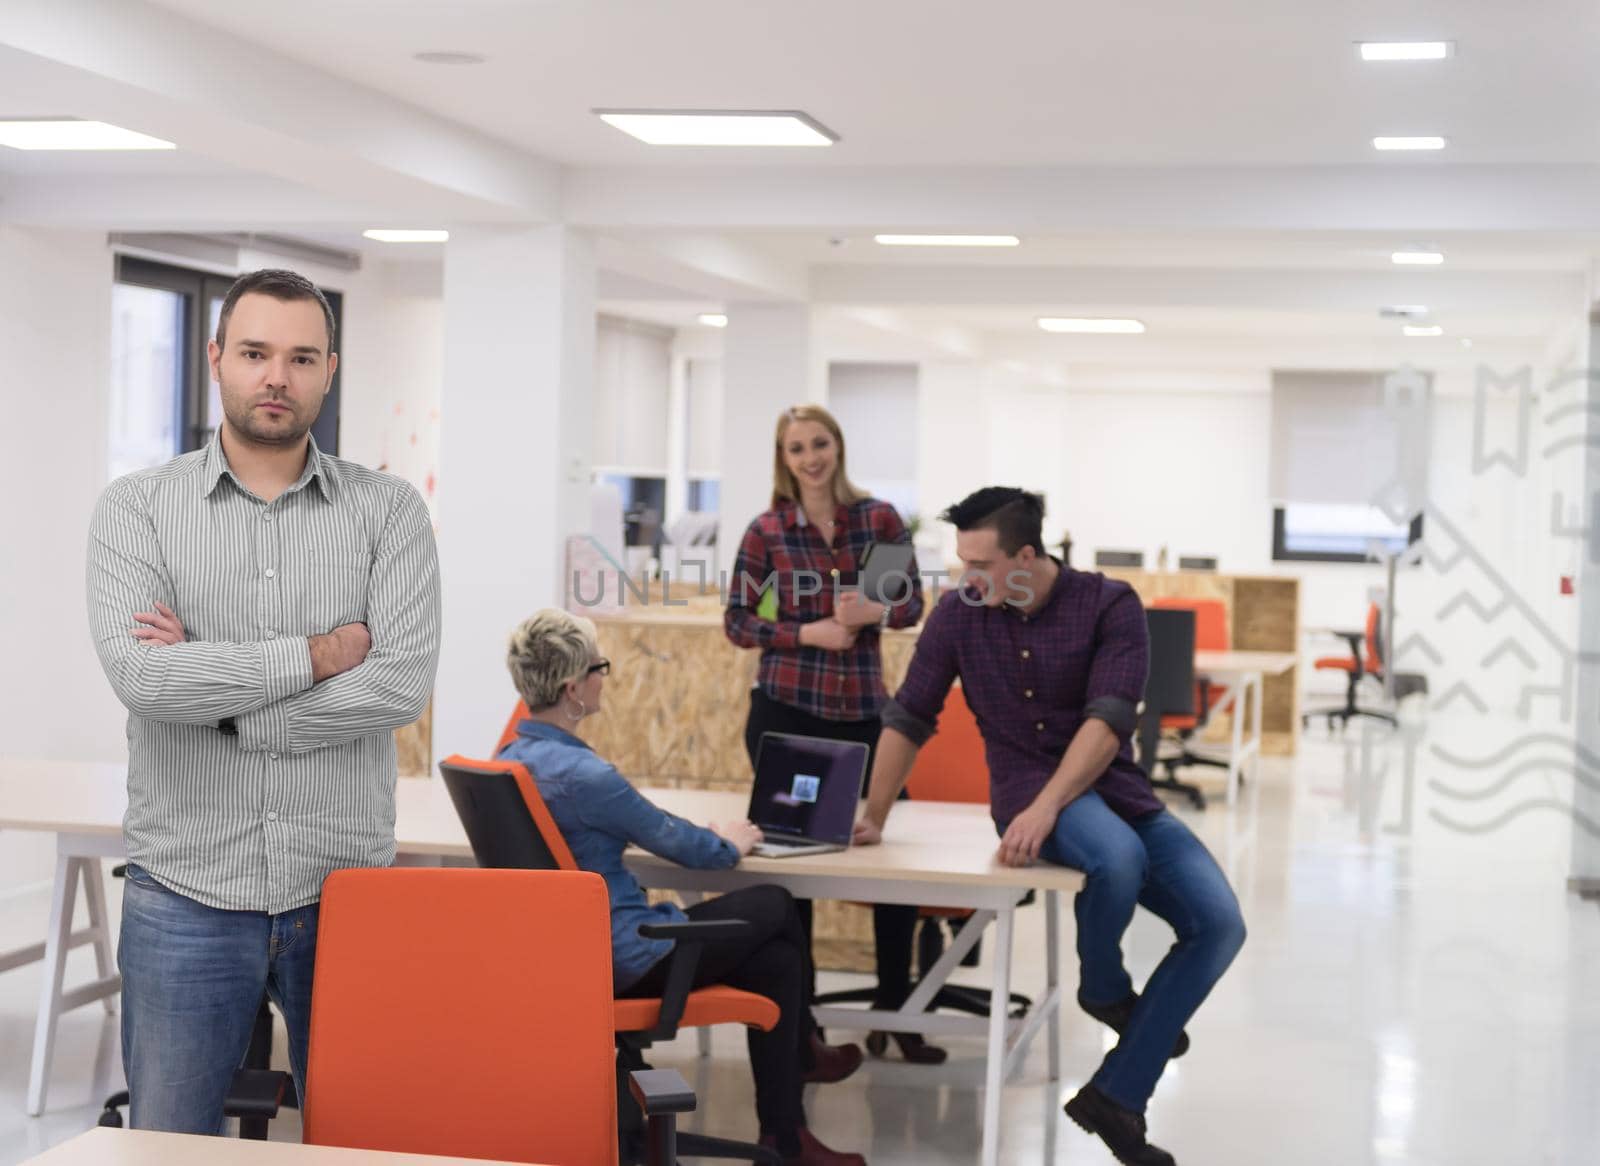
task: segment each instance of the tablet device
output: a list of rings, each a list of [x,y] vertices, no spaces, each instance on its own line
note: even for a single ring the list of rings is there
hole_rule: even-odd
[[[912,572],[914,568],[914,547],[909,543],[876,541],[868,545],[862,559],[858,583],[863,596],[875,602],[890,604],[904,602],[910,593]]]

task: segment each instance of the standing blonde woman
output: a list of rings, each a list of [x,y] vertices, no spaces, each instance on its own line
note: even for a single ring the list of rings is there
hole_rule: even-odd
[[[818,405],[799,405],[786,410],[778,417],[774,445],[774,479],[771,507],[750,522],[737,553],[725,616],[725,632],[736,646],[761,650],[757,683],[751,692],[745,739],[753,768],[763,732],[778,732],[866,743],[874,752],[881,726],[879,712],[887,698],[882,676],[881,629],[915,626],[924,608],[915,562],[910,568],[911,589],[902,602],[890,605],[873,602],[852,589],[864,551],[873,542],[910,543],[910,535],[893,507],[862,492],[847,477],[844,434],[834,416]],[[911,956],[917,913],[915,906],[878,905],[873,908],[878,982],[874,1008],[897,1010],[909,995]],[[946,1054],[917,1034],[892,1034],[907,1061],[938,1064]],[[873,1032],[867,1040],[870,1051],[883,1053],[888,1035]],[[811,931],[811,903],[799,901],[807,937]],[[776,574],[775,592],[763,595],[760,588]]]

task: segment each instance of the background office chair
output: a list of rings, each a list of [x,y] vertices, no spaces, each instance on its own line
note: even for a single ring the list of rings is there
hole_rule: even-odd
[[[779,1010],[773,1001],[757,994],[721,985],[689,990],[704,941],[732,937],[749,932],[749,924],[732,920],[652,924],[640,929],[646,937],[676,940],[663,993],[659,998],[618,998],[612,1003],[618,1080],[648,1068],[643,1054],[654,1042],[673,1039],[680,1028],[738,1023],[768,1031],[778,1022]],[[455,755],[439,763],[441,773],[480,867],[577,871],[576,863],[527,768],[515,762],[474,760]],[[779,1164],[776,1153],[752,1144],[682,1132],[676,1138],[681,1154]],[[636,1161],[642,1132],[635,1111],[625,1108],[620,1115],[623,1161]],[[609,933],[604,984],[611,985]]]
[[[1204,793],[1196,786],[1178,781],[1175,777],[1157,778],[1156,769],[1163,718],[1182,718],[1193,726],[1195,703],[1195,671],[1196,613],[1192,610],[1151,606],[1146,609],[1150,659],[1143,706],[1137,725],[1138,761],[1155,788],[1175,791],[1188,797],[1197,809],[1205,809]]]
[[[1194,688],[1195,694],[1193,710],[1190,714],[1169,713],[1162,716],[1160,728],[1177,739],[1180,751],[1175,755],[1155,758],[1167,776],[1160,781],[1160,787],[1183,793],[1192,798],[1194,786],[1177,781],[1177,768],[1194,765],[1228,769],[1228,761],[1192,752],[1190,746],[1198,732],[1208,724],[1211,713],[1225,696],[1226,688],[1210,683],[1208,677],[1197,673]],[[1195,651],[1228,650],[1230,643],[1226,603],[1220,599],[1175,597],[1161,597],[1152,601],[1149,607],[1167,610],[1192,611],[1195,616]],[[1235,708],[1234,715],[1241,715],[1241,711]]]
[[[975,717],[959,684],[952,686],[939,719],[938,731],[920,748],[907,784],[908,795],[915,800],[987,804],[989,800],[989,776],[984,745]],[[917,953],[918,974],[925,977],[944,952],[943,925],[947,922],[953,929],[973,915],[971,908],[919,907],[920,926]],[[947,984],[934,996],[929,1008],[945,1008],[981,1016],[990,1015],[992,995],[986,988]],[[872,1002],[876,992],[872,987],[820,993],[816,1001],[821,1004]],[[1011,1017],[1023,1017],[1032,1002],[1025,994],[1010,994]],[[976,944],[962,961],[963,966],[977,966],[981,954]],[[869,1048],[876,1055],[883,1051],[881,1047]]]
[[[609,908],[604,880],[591,872],[390,868],[336,871],[323,883],[310,1034],[304,1139],[308,1144],[578,1166],[613,1166],[618,1161]],[[650,1166],[676,1166],[674,1114],[694,1109],[694,1095],[675,1071],[635,1074],[628,1084],[652,1125]]]
[[[1352,717],[1365,716],[1397,726],[1397,718],[1390,712],[1360,706],[1357,701],[1358,687],[1364,676],[1372,676],[1382,684],[1384,680],[1382,621],[1380,606],[1374,602],[1369,605],[1364,631],[1336,631],[1332,633],[1347,641],[1350,655],[1317,658],[1314,662],[1315,670],[1342,671],[1347,675],[1345,702],[1340,707],[1308,711],[1302,715],[1302,726],[1308,726],[1311,717],[1325,717],[1330,733],[1337,720],[1342,730]],[[1427,692],[1426,678],[1420,674],[1408,673],[1395,675],[1396,700],[1413,692]]]

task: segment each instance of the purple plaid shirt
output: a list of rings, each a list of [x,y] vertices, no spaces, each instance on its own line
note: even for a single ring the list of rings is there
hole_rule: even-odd
[[[1122,742],[1117,755],[1092,787],[1123,819],[1133,819],[1163,808],[1133,758],[1131,738],[1148,671],[1148,636],[1142,604],[1128,584],[1096,574],[1063,568],[1044,606],[1027,616],[1014,606],[984,607],[971,602],[972,592],[947,591],[925,623],[904,683],[882,712],[884,722],[920,744],[932,734],[951,684],[959,677],[985,743],[993,818],[1001,831],[1030,804],[1055,773],[1072,739],[1087,718],[1098,717],[1114,729]]]

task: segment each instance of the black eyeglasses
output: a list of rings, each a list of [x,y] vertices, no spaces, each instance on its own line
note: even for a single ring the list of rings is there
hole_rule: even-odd
[[[606,659],[602,659],[588,667],[586,675],[591,675],[597,672],[604,676],[608,676],[611,668],[611,662]]]

